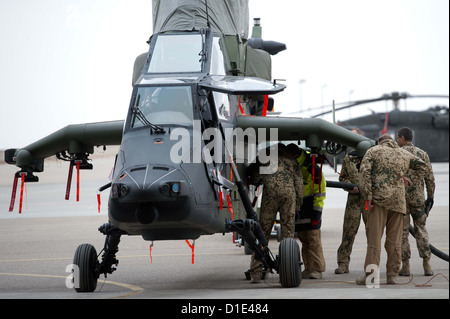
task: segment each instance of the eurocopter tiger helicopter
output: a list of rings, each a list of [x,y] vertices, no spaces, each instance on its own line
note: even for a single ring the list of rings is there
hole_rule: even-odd
[[[368,138],[374,139],[383,134],[389,134],[394,137],[399,129],[403,127],[410,127],[414,132],[414,145],[426,151],[430,158],[431,162],[449,162],[449,148],[448,144],[449,134],[449,111],[448,106],[435,106],[423,111],[417,111],[401,110],[399,104],[400,100],[416,98],[435,98],[448,99],[449,95],[412,95],[406,92],[393,92],[389,94],[383,94],[381,97],[348,102],[339,103],[334,105],[340,105],[335,110],[336,112],[342,110],[367,104],[382,101],[393,100],[393,110],[386,112],[376,112],[372,111],[372,114],[337,122],[340,126],[350,129],[358,126]],[[312,116],[317,117],[333,112],[330,110]],[[429,143],[431,139],[434,143]]]
[[[106,236],[101,261],[93,245],[83,244],[76,249],[73,262],[79,269],[74,274],[74,286],[77,292],[90,292],[95,290],[99,276],[113,273],[118,263],[116,256],[121,235],[140,236],[147,241],[170,240],[194,240],[205,234],[236,232],[245,240],[266,269],[279,272],[282,287],[297,287],[301,280],[301,264],[298,245],[292,238],[281,241],[279,254],[275,259],[271,254],[250,201],[246,184],[245,168],[252,159],[237,156],[237,143],[225,133],[237,129],[259,138],[265,134],[267,141],[304,140],[313,155],[351,146],[361,156],[374,144],[372,140],[320,119],[269,117],[264,116],[273,108],[273,100],[268,96],[283,91],[286,87],[271,79],[271,56],[285,49],[285,44],[262,40],[259,20],[255,20],[252,37],[248,37],[248,0],[225,0],[221,1],[189,0],[166,1],[153,0],[153,35],[149,38],[149,52],[137,58],[134,69],[139,72],[133,78],[133,89],[126,120],[118,121],[70,125],[23,148],[5,150],[5,161],[21,168],[14,176],[14,189],[20,179],[22,187],[25,182],[37,182],[39,178],[33,174],[44,171],[44,159],[53,155],[70,163],[68,183],[76,166],[77,175],[81,169],[93,169],[89,156],[97,145],[120,145],[115,161],[110,183],[99,188],[99,192],[109,188],[108,221],[98,229]],[[231,192],[235,210],[244,209],[246,218],[233,220],[227,210],[233,204],[224,197],[226,192]],[[245,150],[256,148],[256,143],[241,139]]]

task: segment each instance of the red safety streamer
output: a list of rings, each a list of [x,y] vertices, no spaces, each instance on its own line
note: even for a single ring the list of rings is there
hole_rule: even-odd
[[[320,170],[319,183],[319,193],[322,193],[321,187],[322,181],[322,177],[323,167],[324,159],[325,155],[322,155]]]
[[[195,245],[195,241],[194,239],[193,244],[189,244],[191,243],[187,240],[185,240],[189,247],[191,248],[192,252],[192,264],[194,264],[194,251]]]
[[[101,199],[100,192],[97,193],[98,208],[98,213],[100,213],[101,205]]]
[[[262,116],[264,116],[265,117],[267,113],[268,103],[268,95],[265,95],[264,98],[264,102]]]
[[[71,185],[73,172],[73,167],[72,163],[70,163],[69,168],[67,183],[66,190],[65,200],[69,200],[70,194]]]
[[[80,179],[80,161],[78,161],[76,162],[77,168],[77,196],[76,201],[79,201],[79,195]]]
[[[240,96],[238,98],[239,104],[239,108],[242,115],[245,115],[245,113],[242,107]]]
[[[19,210],[19,214],[21,214],[22,210],[23,197],[23,193],[25,182],[25,173],[22,173],[21,176],[21,186],[20,197]]]
[[[230,199],[230,195],[228,194],[226,195],[228,207],[228,213],[231,214],[231,219],[234,220],[234,212],[232,206],[231,200]]]
[[[9,211],[10,212],[12,212],[14,208],[16,195],[17,192],[18,176],[19,175],[15,174],[14,178],[12,191],[10,204]]]
[[[153,244],[154,243],[150,244],[149,249],[149,253],[151,262],[152,264],[152,250]]]
[[[219,200],[220,210],[222,210],[223,206],[223,195],[222,190],[219,190]]]
[[[315,171],[315,155],[312,155],[312,188],[313,194],[315,194],[314,187]]]
[[[389,112],[386,112],[385,115],[385,121],[384,126],[381,132],[381,135],[383,135],[387,134],[388,130],[387,128],[389,119]]]

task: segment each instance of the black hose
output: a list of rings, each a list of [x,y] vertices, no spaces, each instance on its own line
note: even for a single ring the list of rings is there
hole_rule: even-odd
[[[444,253],[433,246],[434,245],[429,244],[430,249],[433,254],[443,260],[449,262],[449,255]],[[412,225],[409,225],[409,231],[414,238],[415,238],[415,234],[414,229]]]
[[[347,190],[353,190],[354,186],[355,187],[359,188],[359,185],[355,184],[342,182],[334,181],[326,181],[326,187],[329,188],[341,188]]]

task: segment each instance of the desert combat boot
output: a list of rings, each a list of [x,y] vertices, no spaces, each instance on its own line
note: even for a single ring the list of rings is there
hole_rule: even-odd
[[[424,275],[427,276],[432,276],[434,273],[431,266],[430,262],[430,258],[425,259],[424,257],[423,261]]]
[[[348,265],[344,264],[342,264],[342,263],[337,266],[339,267],[335,269],[335,274],[340,274],[349,273],[349,269]]]
[[[410,270],[409,259],[406,259],[402,260],[402,266],[401,270],[400,270],[398,275],[401,276],[410,276]]]

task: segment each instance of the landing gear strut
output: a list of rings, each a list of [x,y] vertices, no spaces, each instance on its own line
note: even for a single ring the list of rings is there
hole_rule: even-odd
[[[255,259],[261,262],[263,268],[263,272],[269,272],[273,273],[274,269],[280,276],[280,282],[283,288],[287,288],[298,287],[301,282],[301,263],[300,252],[298,244],[293,238],[287,238],[281,241],[279,248],[279,253],[276,258],[274,258],[268,246],[268,242],[265,238],[259,223],[251,219],[241,220],[228,221],[227,226],[228,230],[237,232],[244,240],[248,244],[250,249],[255,253]]]
[[[77,292],[92,292],[96,289],[99,276],[104,273],[105,276],[114,272],[119,261],[116,258],[121,235],[126,234],[125,232],[108,223],[101,225],[98,230],[106,236],[103,250],[102,261],[99,262],[97,253],[93,245],[87,244],[83,244],[77,247],[74,257],[73,263],[78,268],[74,275],[74,287]]]

